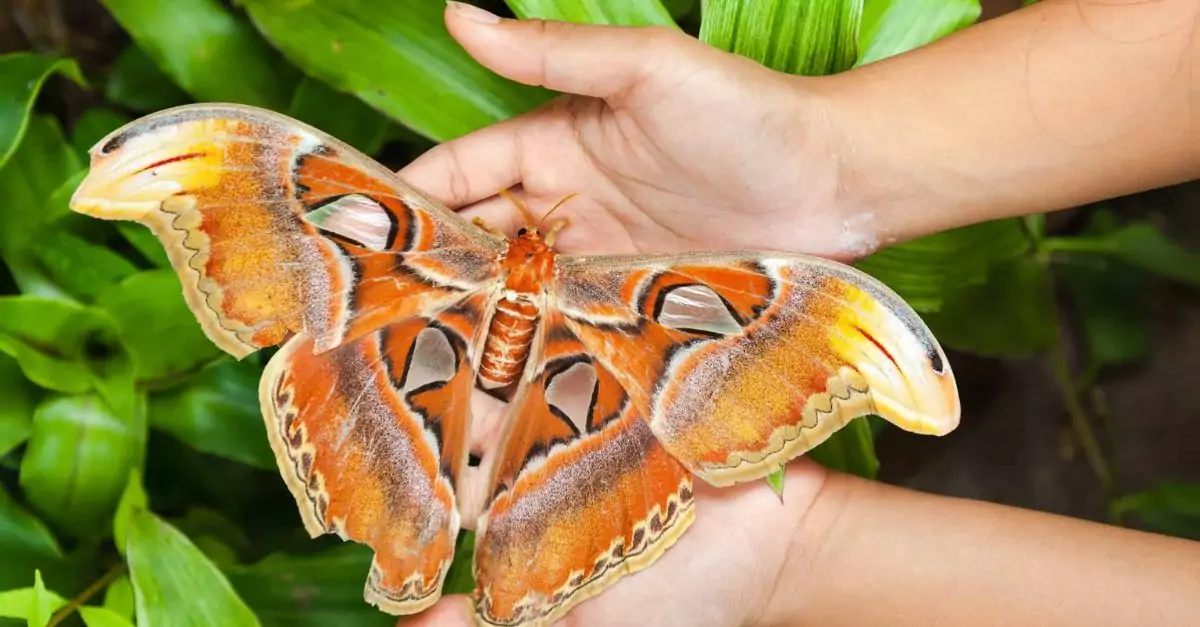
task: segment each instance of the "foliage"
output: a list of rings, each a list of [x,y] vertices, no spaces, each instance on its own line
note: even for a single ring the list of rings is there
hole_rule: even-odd
[[[184,602],[208,625],[392,625],[392,620],[362,602],[362,585],[371,554],[364,547],[305,535],[269,450],[256,398],[262,358],[233,362],[215,351],[186,307],[159,244],[142,226],[77,219],[65,206],[84,171],[87,148],[109,131],[137,115],[195,100],[233,101],[269,107],[310,122],[374,155],[407,155],[533,108],[554,95],[496,77],[467,56],[443,29],[441,4],[423,0],[314,2],[241,0],[233,10],[219,0],[102,0],[130,39],[107,69],[85,79],[74,59],[24,52],[0,57],[0,220],[0,580],[0,615],[40,626],[74,618],[92,627],[178,623]],[[1054,357],[1070,418],[1112,500],[1114,519],[1133,518],[1162,531],[1197,537],[1198,487],[1172,483],[1135,495],[1119,495],[1079,397],[1104,369],[1136,362],[1150,349],[1142,297],[1154,280],[1200,285],[1200,260],[1147,222],[1122,223],[1100,208],[1082,233],[1049,236],[1040,217],[975,225],[886,249],[859,264],[910,300],[950,348],[992,357],[1048,352]],[[510,0],[506,8],[517,15],[596,23],[674,27],[783,71],[808,75],[836,73],[913,48],[971,24],[980,14],[977,0],[707,0]],[[878,472],[874,441],[879,420],[857,420],[811,454],[824,464],[868,477]],[[1081,374],[1066,367],[1060,321],[1067,310],[1079,319],[1089,356]],[[469,591],[472,535],[463,534],[447,588]],[[73,116],[54,117],[61,94],[86,90],[91,107]]]

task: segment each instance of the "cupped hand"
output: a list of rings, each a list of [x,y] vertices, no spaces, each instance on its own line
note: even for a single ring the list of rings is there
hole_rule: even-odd
[[[556,248],[565,252],[616,253],[697,250],[786,250],[845,259],[867,253],[876,238],[863,230],[862,220],[839,206],[838,162],[816,100],[805,92],[806,79],[775,72],[745,58],[718,50],[680,32],[664,28],[604,27],[532,20],[502,20],[473,7],[451,3],[445,15],[449,31],[474,58],[496,73],[522,83],[544,86],[565,94],[538,109],[435,147],[400,172],[402,177],[444,203],[511,233],[524,224],[520,215],[497,190],[513,188],[537,217],[568,195],[577,194],[554,215],[571,219]]]
[[[726,249],[795,251],[844,258],[861,254],[862,239],[837,205],[837,164],[812,119],[820,117],[799,80],[666,29],[602,27],[526,20],[503,20],[451,3],[445,16],[448,29],[472,56],[495,72],[523,83],[545,86],[565,94],[531,112],[437,146],[401,171],[402,178],[451,207],[511,234],[524,225],[525,217],[498,191],[512,189],[537,218],[568,195],[575,195],[548,221],[548,226],[564,216],[571,222],[555,244],[560,251],[592,254]],[[745,625],[764,621],[777,600],[775,584],[798,539],[804,517],[820,490],[826,472],[811,461],[790,464],[782,501],[763,481],[718,490],[696,479],[696,520],[677,543],[646,570],[619,580],[612,588],[568,612],[563,623],[601,627],[639,624],[705,626]],[[465,474],[460,490],[464,528],[472,528],[483,506],[487,475],[507,415],[501,403],[479,393],[473,403],[472,451],[484,461]],[[450,595],[403,625],[472,625],[470,602],[464,595]]]

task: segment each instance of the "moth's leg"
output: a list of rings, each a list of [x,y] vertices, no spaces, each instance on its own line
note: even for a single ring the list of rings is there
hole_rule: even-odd
[[[563,218],[551,226],[548,230],[545,237],[545,241],[547,245],[553,247],[556,241],[558,235],[562,230],[568,226],[570,222],[569,218]]]
[[[505,233],[494,227],[489,226],[482,218],[477,216],[472,221],[473,224],[486,231],[494,235],[505,236]]]

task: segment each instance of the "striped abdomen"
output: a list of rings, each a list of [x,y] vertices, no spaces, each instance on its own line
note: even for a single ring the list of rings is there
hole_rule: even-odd
[[[497,302],[496,310],[491,322],[479,370],[482,385],[486,388],[496,388],[510,384],[519,377],[529,354],[539,312],[537,306],[527,300],[502,298]]]

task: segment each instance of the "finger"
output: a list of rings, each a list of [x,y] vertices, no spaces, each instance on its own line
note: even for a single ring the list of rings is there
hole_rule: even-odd
[[[512,187],[521,180],[521,136],[530,126],[537,124],[538,111],[529,114],[517,116],[466,135],[440,144],[430,149],[399,171],[399,176],[428,195],[451,208],[456,208],[496,195],[498,190]]]
[[[398,623],[396,627],[474,627],[473,606],[468,595],[462,594],[455,594],[442,597],[431,607],[415,615],[404,617]]]
[[[667,28],[599,26],[533,19],[521,20],[502,19],[476,7],[448,1],[445,19],[448,30],[472,57],[496,73],[521,83],[544,86],[555,91],[610,99],[632,94],[646,78],[653,76],[661,61],[703,44],[679,31]]]

